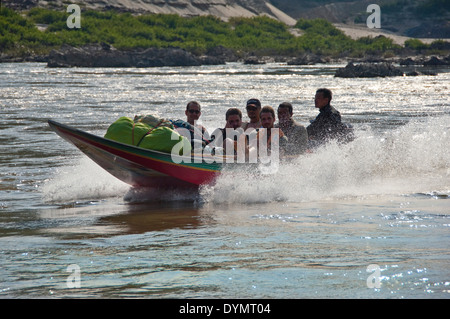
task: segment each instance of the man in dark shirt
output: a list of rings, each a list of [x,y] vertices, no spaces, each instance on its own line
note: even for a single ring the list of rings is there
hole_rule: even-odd
[[[307,128],[308,136],[311,143],[315,146],[322,144],[330,140],[335,139],[341,142],[345,142],[352,139],[352,128],[341,122],[341,116],[338,110],[331,106],[330,102],[332,98],[332,94],[331,90],[324,88],[316,90],[315,101],[315,107],[319,109],[319,114],[311,123]]]

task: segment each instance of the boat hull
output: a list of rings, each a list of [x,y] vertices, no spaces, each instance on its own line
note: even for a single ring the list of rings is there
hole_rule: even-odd
[[[178,188],[187,188],[197,187],[204,184],[212,184],[220,174],[222,167],[221,163],[207,163],[201,158],[197,158],[177,156],[174,157],[170,154],[160,152],[136,147],[100,137],[54,121],[49,119],[48,124],[57,134],[75,146],[100,166],[114,176],[124,182],[132,186],[137,187]]]

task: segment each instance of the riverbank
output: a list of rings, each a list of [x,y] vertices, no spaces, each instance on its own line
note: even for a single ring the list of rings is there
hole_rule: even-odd
[[[347,65],[336,70],[335,77],[354,78],[406,76],[434,76],[441,72],[450,72],[450,56],[436,57],[417,56],[404,58],[398,57],[386,59],[375,58],[353,59],[324,59],[316,55],[305,55],[298,57],[269,56],[261,57],[250,56],[242,59],[230,54],[206,55],[198,57],[184,50],[177,48],[162,49],[150,48],[145,50],[129,51],[121,51],[104,44],[94,44],[79,48],[75,47],[64,46],[59,50],[53,50],[48,57],[33,57],[18,61],[14,59],[8,62],[45,62],[49,68],[98,67],[115,68],[119,67],[134,68],[192,66],[223,65],[229,62],[239,62],[243,64],[251,64],[284,63],[291,65],[345,64]],[[229,52],[223,48],[218,48],[211,53]]]
[[[424,60],[435,56],[443,62],[450,53],[450,42],[442,40],[425,41],[391,35],[379,30],[367,30],[352,26],[336,26],[322,19],[311,20],[301,19],[292,27],[268,17],[234,18],[227,22],[211,16],[192,17],[188,18],[175,15],[142,15],[134,16],[128,13],[88,11],[83,11],[83,19],[80,28],[67,28],[67,13],[45,9],[36,8],[21,13],[8,9],[3,9],[0,14],[1,22],[9,32],[0,36],[0,62],[47,62],[52,66],[129,66],[133,67],[198,65],[241,61],[248,64],[259,64],[271,61],[276,61],[294,64],[305,64],[324,63],[340,61],[349,62],[361,61],[368,62],[407,59]],[[98,57],[107,59],[98,63],[79,60]],[[163,59],[158,53],[166,54]]]
[[[256,56],[248,55],[240,57],[231,50],[223,47],[217,47],[210,50],[205,55],[197,56],[185,50],[178,48],[155,48],[128,50],[119,50],[105,43],[91,44],[80,47],[73,47],[66,45],[57,50],[52,50],[48,56],[32,56],[20,58],[10,57],[4,57],[0,62],[46,62],[48,67],[56,68],[61,67],[133,67],[140,68],[145,67],[219,65],[229,62],[240,62],[246,64],[263,64],[276,62],[291,65],[307,65],[333,63],[347,63],[347,67],[336,75],[348,77],[360,77],[405,75],[435,75],[434,67],[450,67],[450,55],[444,56],[430,56],[422,55],[385,57],[379,56],[370,56],[359,58],[351,58],[347,57],[335,58],[310,53],[296,56]],[[418,71],[417,67],[429,67],[424,71]],[[355,62],[358,67],[353,67]]]

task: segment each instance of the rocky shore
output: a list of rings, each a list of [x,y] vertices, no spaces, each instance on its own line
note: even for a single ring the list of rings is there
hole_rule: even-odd
[[[438,71],[440,71],[440,67],[446,68],[450,68],[450,54],[449,56],[441,58],[434,56],[426,59],[422,57],[414,59],[412,58],[400,59],[394,62],[379,61],[377,62],[365,62],[359,63],[349,62],[344,68],[340,68],[335,72],[335,77],[350,78],[354,78],[363,77],[367,78],[374,77],[409,76],[428,75],[437,75]]]
[[[389,63],[369,63],[355,64],[350,61],[345,68],[341,68],[336,71],[335,77],[351,78],[356,77],[376,77],[399,76],[403,76],[403,72],[398,68]]]
[[[260,57],[252,55],[246,55],[240,58],[233,50],[220,46],[216,47],[207,51],[205,55],[201,56],[197,56],[185,50],[178,48],[153,48],[129,50],[119,50],[110,45],[103,43],[98,44],[91,44],[80,47],[75,47],[64,45],[59,50],[52,50],[47,57],[39,57],[29,58],[28,61],[40,61],[47,62],[49,67],[74,67],[78,66],[97,67],[146,67],[169,66],[190,66],[218,64],[240,61],[249,64],[262,64],[275,61],[280,62],[284,62],[290,65],[309,65],[321,63],[351,61],[357,63],[369,64],[372,63],[395,63],[404,66],[420,65],[427,66],[443,66],[450,65],[450,55],[443,57],[438,57],[434,56],[428,57],[419,56],[415,57],[396,57],[385,59],[381,57],[373,56],[357,59],[342,58],[338,59],[333,59],[315,54],[311,53],[305,53],[298,56],[291,57],[281,56]]]
[[[450,68],[450,55],[441,57],[434,56],[428,57],[423,56],[383,58],[374,56],[357,59],[343,58],[337,60],[315,54],[304,54],[293,57],[278,56],[272,57],[262,57],[250,55],[239,56],[232,50],[221,46],[211,49],[204,56],[197,56],[185,50],[178,48],[153,48],[129,50],[119,50],[105,43],[91,44],[80,47],[75,47],[64,45],[60,48],[52,51],[46,56],[31,55],[25,58],[10,57],[0,55],[0,62],[45,62],[49,68],[64,67],[137,67],[186,66],[217,65],[239,61],[246,64],[262,64],[270,62],[281,62],[290,65],[308,65],[324,63],[348,63],[345,67],[337,70],[335,77],[372,77],[428,75],[436,75],[438,67]]]
[[[151,48],[139,50],[119,50],[107,44],[92,44],[80,47],[73,47],[64,45],[58,50],[52,50],[47,59],[47,66],[52,67],[148,67],[175,66],[194,66],[218,64],[223,64],[226,62],[225,57],[218,53],[213,56],[210,55],[198,57],[182,49],[176,48]]]

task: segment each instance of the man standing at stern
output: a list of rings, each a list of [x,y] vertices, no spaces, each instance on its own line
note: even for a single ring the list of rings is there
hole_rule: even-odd
[[[313,146],[318,146],[327,142],[333,139],[337,139],[340,142],[347,142],[353,140],[353,132],[352,127],[341,122],[341,116],[338,110],[331,106],[330,103],[332,99],[332,93],[330,89],[322,88],[316,91],[314,102],[315,102],[315,107],[319,109],[319,114],[311,123],[307,128],[308,137]]]

